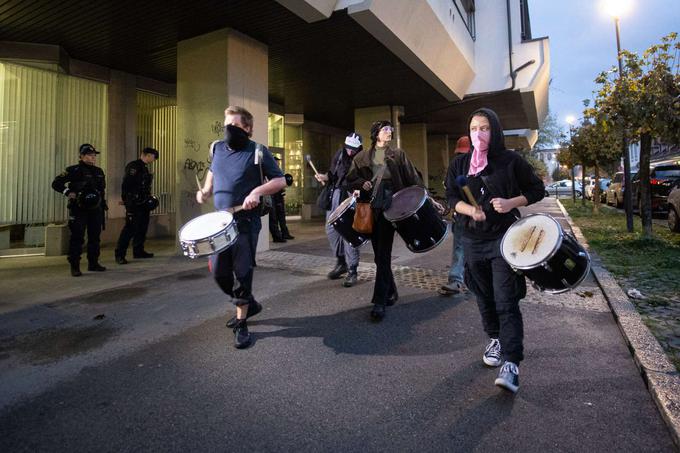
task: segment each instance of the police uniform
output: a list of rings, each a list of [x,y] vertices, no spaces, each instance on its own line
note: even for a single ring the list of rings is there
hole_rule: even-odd
[[[76,198],[68,201],[69,219],[68,225],[71,233],[68,254],[68,260],[71,265],[72,276],[81,276],[79,266],[86,229],[88,236],[87,250],[88,271],[102,271],[106,269],[98,263],[100,252],[100,236],[104,223],[104,211],[107,207],[105,200],[105,175],[102,169],[94,165],[90,165],[81,160],[78,164],[67,167],[65,171],[54,179],[52,186],[54,190],[68,197],[72,193],[76,193]],[[80,155],[93,154],[99,154],[92,145],[85,144],[80,147]]]
[[[141,158],[127,164],[122,184],[122,198],[126,208],[126,222],[120,234],[115,252],[116,261],[120,264],[126,264],[125,255],[131,238],[133,243],[133,258],[151,258],[153,254],[145,252],[144,247],[150,216],[150,212],[155,205],[150,203],[152,199],[151,188],[153,176],[149,171],[148,166]],[[149,154],[153,154],[157,159],[158,151],[150,149]]]

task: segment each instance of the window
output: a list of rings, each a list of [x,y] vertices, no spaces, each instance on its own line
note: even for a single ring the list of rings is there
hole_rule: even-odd
[[[475,21],[475,0],[452,0],[453,3],[457,11],[468,31],[472,39],[474,40],[476,36]]]
[[[528,0],[520,0],[520,8],[521,30],[521,37],[522,41],[532,40],[531,26],[530,21],[528,4]]]

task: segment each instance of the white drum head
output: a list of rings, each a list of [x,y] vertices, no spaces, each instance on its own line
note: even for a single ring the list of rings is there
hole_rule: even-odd
[[[233,221],[233,215],[225,211],[219,211],[202,215],[190,221],[182,227],[179,233],[179,239],[187,241],[195,241],[213,236],[223,230]]]
[[[339,204],[337,208],[333,211],[329,217],[327,224],[331,224],[337,220],[346,210],[356,203],[356,197],[350,196]]]
[[[531,269],[545,262],[552,257],[556,250],[560,247],[562,240],[562,229],[558,222],[550,216],[545,214],[534,214],[520,219],[513,224],[504,235],[501,245],[501,252],[504,259],[513,267],[519,269]]]

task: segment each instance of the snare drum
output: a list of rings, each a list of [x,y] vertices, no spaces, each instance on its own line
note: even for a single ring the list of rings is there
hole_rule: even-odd
[[[368,235],[356,232],[352,227],[356,206],[356,198],[352,196],[343,201],[329,216],[327,224],[333,227],[343,239],[349,243],[354,247],[359,247],[367,242],[369,238]]]
[[[383,212],[385,217],[390,222],[412,252],[419,253],[429,251],[441,243],[446,237],[448,233],[447,225],[430,200],[425,189],[417,186],[410,186],[399,191],[393,196],[390,208]]]
[[[518,220],[506,231],[501,243],[501,255],[516,272],[526,275],[537,289],[548,293],[557,294],[567,291],[576,287],[585,279],[590,269],[590,257],[584,248],[570,235],[564,232],[559,223],[551,215],[537,213],[529,215]]]
[[[221,252],[232,245],[236,240],[238,233],[236,222],[231,213],[224,211],[219,211],[202,215],[186,223],[179,231],[179,240],[184,255],[190,258],[195,258]]]

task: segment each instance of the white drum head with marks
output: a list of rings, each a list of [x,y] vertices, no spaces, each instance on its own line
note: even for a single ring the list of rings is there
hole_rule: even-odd
[[[504,235],[501,245],[501,252],[503,257],[509,265],[517,269],[532,269],[542,264],[551,258],[562,243],[562,229],[558,222],[550,216],[545,214],[533,214],[520,219],[513,224]]]
[[[179,234],[180,240],[189,241],[195,241],[213,236],[225,229],[233,220],[233,215],[225,211],[219,211],[202,215],[190,221],[182,227]]]

